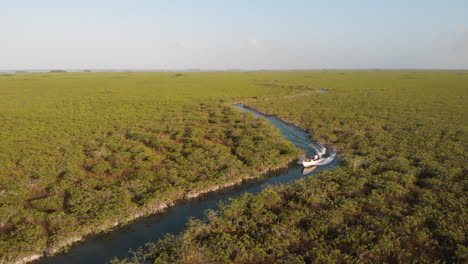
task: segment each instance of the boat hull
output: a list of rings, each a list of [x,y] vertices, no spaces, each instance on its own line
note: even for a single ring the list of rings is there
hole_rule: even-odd
[[[303,160],[302,163],[303,166],[306,167],[316,166],[320,164],[321,160],[322,159],[320,159],[315,161],[313,160],[309,161]]]

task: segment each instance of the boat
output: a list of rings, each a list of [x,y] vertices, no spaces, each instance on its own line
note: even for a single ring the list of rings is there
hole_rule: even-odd
[[[316,155],[315,154],[314,158],[308,158],[302,159],[302,161],[301,162],[304,167],[307,167],[320,165],[322,158],[320,156]]]

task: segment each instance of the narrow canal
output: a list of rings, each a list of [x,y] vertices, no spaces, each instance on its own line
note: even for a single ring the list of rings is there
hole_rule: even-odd
[[[226,202],[245,193],[258,193],[270,185],[283,184],[305,177],[322,170],[332,169],[338,165],[339,159],[334,157],[336,153],[326,149],[318,143],[311,140],[307,133],[274,117],[264,115],[239,104],[233,106],[241,110],[249,112],[259,117],[265,118],[273,125],[279,128],[282,134],[297,147],[305,150],[308,157],[319,153],[328,158],[331,163],[321,166],[309,173],[304,174],[302,165],[294,164],[287,168],[268,173],[265,177],[247,182],[240,185],[204,195],[198,198],[181,202],[159,214],[139,219],[128,225],[117,229],[108,233],[91,237],[71,248],[69,252],[42,259],[36,263],[43,263],[56,264],[60,263],[75,264],[84,264],[105,263],[115,257],[122,258],[130,255],[129,250],[138,248],[152,241],[156,241],[161,238],[167,233],[176,234],[184,230],[188,221],[191,217],[204,218],[204,212],[209,209],[217,209],[220,202]]]

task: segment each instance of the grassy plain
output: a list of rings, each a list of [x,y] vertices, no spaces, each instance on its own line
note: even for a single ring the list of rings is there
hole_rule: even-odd
[[[8,262],[30,256],[40,256],[45,252],[52,253],[85,235],[100,232],[139,216],[157,211],[177,200],[196,196],[200,193],[261,175],[266,170],[285,165],[300,152],[264,120],[255,119],[230,107],[228,103],[247,99],[280,96],[314,91],[313,87],[297,86],[298,73],[186,73],[177,75],[173,73],[123,73],[34,73],[0,74],[0,261]]]
[[[300,73],[296,80],[303,85],[326,89],[330,92],[281,100],[250,102],[249,106],[274,115],[307,129],[314,138],[339,150],[344,160],[340,169],[321,173],[287,186],[272,187],[257,195],[248,194],[223,207],[220,212],[210,212],[207,221],[193,220],[186,231],[176,237],[172,236],[158,243],[150,244],[133,258],[114,262],[127,263],[142,263],[146,261],[158,263],[466,263],[468,254],[466,243],[468,228],[467,200],[468,106],[468,72],[404,71],[319,71]]]

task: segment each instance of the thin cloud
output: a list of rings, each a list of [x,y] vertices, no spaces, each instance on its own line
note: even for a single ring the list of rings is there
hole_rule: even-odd
[[[186,48],[190,48],[190,46],[187,42],[183,41],[176,41],[176,45],[181,48],[188,49]]]
[[[464,29],[457,32],[455,33],[455,37],[453,43],[454,50],[458,52],[467,53],[468,51],[468,29]]]
[[[248,38],[247,41],[253,48],[260,51],[264,51],[264,48],[260,40],[259,40],[255,38]]]

